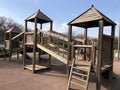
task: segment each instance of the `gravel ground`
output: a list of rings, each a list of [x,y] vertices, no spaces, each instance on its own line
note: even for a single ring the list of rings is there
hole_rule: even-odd
[[[4,59],[0,58],[0,90],[66,90],[67,81],[66,78],[66,73],[65,75],[66,70],[66,66],[64,64],[53,58],[52,59],[52,64],[51,69],[42,71],[40,71],[34,74],[30,71],[28,70],[24,70],[22,67],[22,60],[17,60],[14,56],[12,59],[12,62],[7,61],[9,60],[4,61]],[[114,75],[115,79],[113,79],[113,89],[111,90],[120,90],[120,60],[119,62],[116,58],[114,61],[114,66],[113,71],[114,69]],[[93,74],[91,74],[89,88],[88,90],[95,90],[96,85],[95,82],[95,75]],[[101,90],[108,90],[109,85],[107,81],[106,80],[102,80],[102,85]],[[82,90],[82,88],[79,89]]]

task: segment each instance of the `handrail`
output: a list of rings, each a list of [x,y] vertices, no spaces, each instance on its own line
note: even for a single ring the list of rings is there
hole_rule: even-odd
[[[24,31],[19,34],[13,37],[11,40],[13,40],[24,34]]]
[[[51,36],[62,40],[64,41],[68,41],[68,38],[63,36],[59,34],[57,34],[53,32],[43,30],[39,30],[40,32]]]
[[[74,47],[86,48],[92,48],[92,45],[74,45]]]

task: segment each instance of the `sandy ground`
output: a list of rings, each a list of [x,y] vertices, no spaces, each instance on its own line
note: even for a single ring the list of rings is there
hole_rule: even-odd
[[[53,58],[52,59],[52,64],[51,69],[42,71],[40,71],[34,74],[30,71],[28,70],[24,70],[22,67],[22,61],[21,59],[17,60],[14,56],[12,59],[12,62],[7,61],[9,60],[4,61],[4,59],[0,58],[0,90],[66,90],[67,83],[66,74],[65,75],[66,70],[66,66],[64,64]],[[113,79],[113,89],[111,90],[120,90],[120,61],[116,60],[114,60],[114,68],[113,70],[115,75],[115,79]],[[89,88],[88,90],[96,90],[95,77],[95,75],[93,74],[91,74]],[[108,82],[106,80],[102,80],[101,90],[108,90],[107,88],[109,87]],[[82,90],[82,88],[79,89]]]

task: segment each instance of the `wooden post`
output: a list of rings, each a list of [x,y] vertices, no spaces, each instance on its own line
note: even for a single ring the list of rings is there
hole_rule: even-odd
[[[120,58],[120,21],[119,23],[119,31],[118,42],[118,61]]]
[[[87,42],[87,29],[86,27],[84,31],[84,35],[85,43],[84,43],[86,46]],[[86,62],[86,48],[84,48],[84,59]]]
[[[68,28],[69,29],[68,32],[68,55],[67,68],[67,76],[69,77],[70,70],[70,66],[71,56],[71,52],[72,48],[71,50],[72,46],[71,48],[72,36],[72,25],[69,25]]]
[[[11,62],[11,54],[12,56],[11,51],[12,47],[11,44],[12,46],[11,36],[11,32],[9,32],[9,62]]]
[[[37,18],[35,18],[34,33],[34,37],[33,50],[33,64],[32,62],[33,66],[33,73],[35,73],[35,66],[36,54],[37,42]]]
[[[115,29],[115,25],[112,25],[111,32],[111,38],[112,36],[111,45],[111,59],[112,65],[109,71],[109,81],[110,85],[109,90],[112,90],[112,83],[113,71],[113,62],[114,56],[113,58],[114,54],[114,37]]]
[[[101,68],[102,54],[103,42],[102,38],[103,40],[103,27],[104,23],[103,20],[99,20],[99,32],[98,45],[98,55],[97,68],[97,79],[96,86],[96,90],[100,90],[101,86]]]
[[[41,49],[37,50],[39,51],[39,64],[42,62],[40,62],[42,51]],[[40,31],[39,36],[39,45],[41,42],[42,33]],[[40,30],[42,30],[42,23],[40,23]]]
[[[53,30],[53,22],[50,22],[50,32],[54,31]],[[51,65],[51,55],[49,53],[49,68]],[[53,37],[49,36],[49,40],[48,43],[51,43],[51,38]]]
[[[25,46],[26,41],[26,37],[25,33],[27,32],[27,21],[25,21],[25,31],[24,36],[23,47],[24,45],[23,50],[23,66],[25,66],[25,62],[26,52],[26,44]]]
[[[5,42],[6,38],[6,32],[4,32],[4,60],[6,60],[6,40]]]
[[[53,22],[50,22],[50,31],[53,31]]]
[[[54,31],[53,30],[53,22],[50,22],[50,32]],[[49,37],[48,43],[52,42],[51,41],[51,36],[47,36]]]

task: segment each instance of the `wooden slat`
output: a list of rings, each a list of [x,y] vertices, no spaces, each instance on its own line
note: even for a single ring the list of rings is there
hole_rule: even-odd
[[[25,34],[34,34],[34,32],[25,32]]]
[[[85,48],[92,48],[92,45],[74,45],[74,47]]]
[[[39,70],[48,69],[48,67],[39,65],[35,65],[35,71]],[[24,68],[32,71],[33,69],[33,65],[25,65]]]
[[[86,71],[87,72],[89,68],[90,67],[79,66],[75,66],[77,67],[72,67],[79,70]]]
[[[25,43],[25,45],[33,46],[33,43]]]
[[[23,48],[19,48],[11,50],[11,53],[16,52],[24,51],[23,50]]]
[[[37,44],[37,47],[46,52],[52,56],[56,58],[62,62],[66,64],[67,64],[67,60],[68,59],[64,58],[53,51],[48,49],[43,46],[39,44]]]
[[[24,31],[19,34],[13,37],[11,40],[13,40],[19,37],[24,34]]]
[[[73,78],[77,80],[81,81],[85,83],[88,82],[86,80],[76,77],[72,75],[72,79]]]
[[[74,74],[81,76],[85,76],[86,78],[87,75],[80,73],[76,73],[78,72],[73,71],[73,75]]]
[[[43,32],[41,33],[46,34],[56,38],[60,39],[64,41],[68,41],[68,38],[63,36],[58,33],[57,34],[53,32],[49,32],[44,30],[40,30],[40,32]]]
[[[91,65],[92,62],[90,62],[88,71],[87,78],[86,86],[86,90],[88,90],[89,78],[90,77]]]
[[[90,61],[79,61],[78,60],[77,65],[90,65]]]
[[[75,84],[84,88],[85,88],[87,87],[83,85],[75,82],[71,81],[71,83]]]

